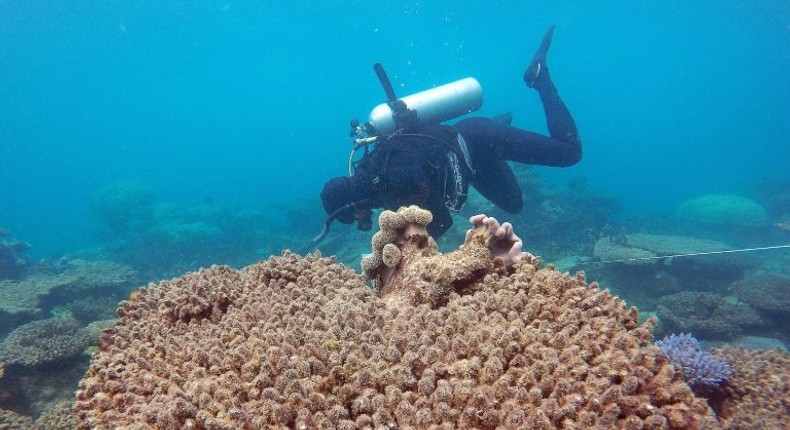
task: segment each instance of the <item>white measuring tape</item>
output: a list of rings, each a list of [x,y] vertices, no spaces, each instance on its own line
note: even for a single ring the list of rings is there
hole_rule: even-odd
[[[639,261],[660,259],[681,257],[732,253],[767,250],[782,249],[790,248],[790,244],[786,245],[782,245],[762,247],[752,248],[746,248],[731,250],[716,251],[706,252],[692,253],[658,256],[624,259],[600,261],[594,261],[583,263],[581,264],[598,264],[611,263],[624,262]]]

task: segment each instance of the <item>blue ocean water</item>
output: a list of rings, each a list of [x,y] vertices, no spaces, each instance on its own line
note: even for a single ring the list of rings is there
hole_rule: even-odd
[[[554,81],[576,120],[584,147],[583,161],[569,168],[516,168],[527,201],[521,214],[509,216],[527,249],[563,270],[585,270],[588,278],[639,308],[640,318],[658,316],[656,336],[691,331],[708,347],[724,344],[760,349],[790,346],[790,144],[790,2],[785,0],[671,1],[396,1],[374,0],[285,1],[128,1],[0,0],[0,297],[0,395],[0,407],[34,418],[58,399],[70,401],[88,362],[84,349],[98,340],[97,328],[116,315],[117,305],[139,286],[220,262],[240,267],[289,247],[302,254],[316,248],[310,241],[326,220],[318,196],[326,179],[347,174],[350,119],[361,119],[386,98],[371,66],[382,62],[401,97],[472,75],[483,85],[486,103],[475,115],[514,114],[513,125],[546,134],[545,115],[537,94],[523,84],[522,74],[547,28],[557,24],[548,62]],[[371,232],[336,223],[320,250],[358,269],[361,253],[369,251]],[[29,363],[26,337],[45,339],[36,343],[53,362]],[[464,231],[460,217],[438,246],[458,246]],[[66,352],[39,334],[46,332],[80,341]],[[662,255],[640,265],[613,261],[623,255]],[[473,193],[465,210],[496,210]],[[80,334],[91,325],[92,337]]]
[[[383,62],[400,94],[404,95],[467,76],[479,79],[487,97],[481,115],[515,112],[515,125],[545,133],[545,122],[538,97],[524,86],[520,76],[546,28],[558,25],[548,63],[561,94],[572,110],[584,143],[584,161],[570,169],[541,169],[542,177],[559,182],[582,175],[592,187],[618,197],[626,214],[670,214],[682,200],[708,193],[737,193],[768,178],[788,178],[790,110],[790,6],[786,1],[615,2],[339,1],[317,2],[267,1],[132,2],[68,1],[27,2],[0,0],[0,225],[34,246],[29,252],[37,257],[73,252],[97,244],[98,221],[91,207],[98,192],[115,182],[134,181],[148,185],[165,201],[193,204],[207,201],[239,210],[265,211],[292,206],[316,205],[324,180],[346,173],[348,120],[363,117],[385,98],[370,65]],[[324,215],[317,212],[313,221],[318,231]]]

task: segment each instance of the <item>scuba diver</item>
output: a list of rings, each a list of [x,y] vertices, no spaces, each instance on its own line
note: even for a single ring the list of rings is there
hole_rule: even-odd
[[[432,212],[433,220],[426,229],[436,239],[452,225],[450,211],[459,211],[466,200],[469,183],[498,207],[510,213],[519,213],[523,206],[523,196],[514,174],[507,161],[546,166],[567,167],[579,162],[582,154],[581,143],[574,120],[551,79],[546,60],[554,29],[552,25],[548,30],[523,76],[526,85],[536,90],[543,105],[550,137],[511,126],[509,113],[495,118],[469,117],[449,126],[441,122],[479,108],[482,103],[482,91],[476,81],[471,78],[401,99],[396,97],[388,78],[380,64],[373,65],[388,97],[387,103],[374,109],[368,122],[362,125],[352,120],[352,136],[357,136],[352,153],[364,146],[364,155],[355,163],[349,160],[349,176],[331,178],[324,186],[320,196],[328,216],[321,234],[313,242],[322,241],[334,219],[346,224],[357,222],[360,230],[369,230],[372,226],[372,210],[376,208],[395,210],[402,206],[417,205]],[[450,104],[449,112],[440,112]]]

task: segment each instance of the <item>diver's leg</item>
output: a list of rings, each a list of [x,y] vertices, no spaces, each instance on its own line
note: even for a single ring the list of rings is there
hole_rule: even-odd
[[[486,118],[469,118],[459,122],[456,126],[465,139],[470,155],[472,167],[474,171],[471,180],[471,185],[487,199],[502,209],[510,213],[519,213],[523,206],[523,199],[521,191],[515,176],[506,160],[499,154],[491,143],[491,139],[487,137],[486,131],[504,123]]]
[[[515,176],[507,161],[503,159],[492,157],[488,159],[478,158],[475,167],[480,174],[474,175],[471,183],[480,194],[500,208],[509,213],[515,214],[520,212],[523,207],[523,199],[522,192]]]
[[[464,137],[472,155],[472,163],[476,171],[476,176],[484,170],[483,166],[491,163],[481,163],[479,159],[494,156],[498,158],[529,164],[558,167],[566,167],[577,163],[581,157],[581,146],[579,140],[566,141],[521,129],[488,118],[474,117],[465,119],[455,125]]]
[[[544,108],[549,133],[552,138],[569,144],[575,147],[581,157],[581,144],[576,125],[567,107],[559,95],[556,87],[550,77],[547,66],[543,66],[540,76],[533,83],[528,85],[537,90]]]
[[[547,63],[547,54],[553,38],[554,25],[547,31],[535,55],[528,66],[524,74],[524,80],[527,86],[537,90],[544,107],[549,133],[552,138],[568,143],[575,147],[565,152],[572,153],[577,150],[579,159],[581,156],[581,144],[575,123],[567,107],[560,97],[556,87],[551,79]]]
[[[544,107],[550,137],[514,127],[502,122],[485,118],[470,118],[463,120],[456,125],[471,147],[475,147],[480,151],[491,152],[502,158],[523,163],[560,167],[576,164],[581,158],[581,144],[574,121],[551,79],[546,62],[546,54],[551,42],[553,27],[547,33],[535,56],[529,65],[524,75],[525,84],[537,90]]]

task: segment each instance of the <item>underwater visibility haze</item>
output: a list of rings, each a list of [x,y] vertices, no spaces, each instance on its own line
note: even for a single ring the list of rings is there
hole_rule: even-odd
[[[776,417],[774,385],[753,388],[770,400],[754,401],[768,418],[748,423],[726,399],[727,381],[743,376],[746,362],[763,362],[762,373],[787,378],[790,300],[790,3],[784,1],[613,2],[457,1],[112,1],[0,1],[0,340],[0,425],[48,428],[49,412],[67,410],[103,329],[114,326],[119,301],[127,321],[148,297],[133,290],[219,263],[239,269],[288,249],[303,256],[316,250],[359,272],[378,226],[376,211],[372,232],[335,222],[323,243],[312,243],[327,219],[318,194],[328,179],[348,174],[350,120],[366,120],[371,109],[387,99],[372,64],[382,63],[399,97],[468,77],[479,80],[485,101],[475,117],[513,113],[512,125],[546,135],[546,118],[539,97],[521,78],[547,28],[556,24],[548,62],[553,80],[574,117],[583,146],[582,162],[565,169],[512,164],[524,196],[524,211],[508,215],[474,192],[437,248],[448,255],[464,241],[469,216],[482,212],[511,223],[527,251],[564,272],[585,271],[586,279],[556,281],[577,287],[593,280],[639,310],[639,322],[656,317],[656,328],[624,330],[642,349],[654,335],[665,355],[697,373],[685,376],[687,397],[677,402],[710,409],[722,428],[767,428],[788,423]],[[184,284],[215,275],[220,283],[254,276],[215,269]],[[313,274],[321,264],[288,255],[281,262]],[[97,418],[79,405],[83,426]],[[352,290],[351,274],[331,269]],[[668,411],[665,425],[676,425]]]

